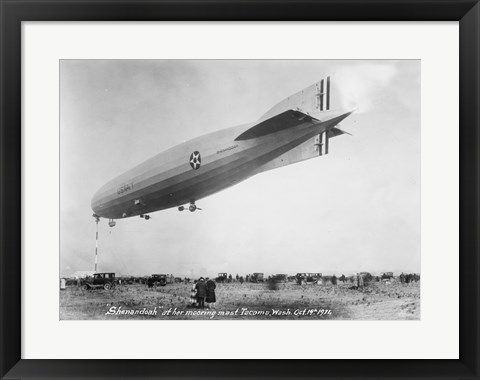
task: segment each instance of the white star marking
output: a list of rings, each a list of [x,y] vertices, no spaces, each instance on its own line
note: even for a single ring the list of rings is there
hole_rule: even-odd
[[[200,153],[194,153],[196,152],[192,153],[190,162],[192,165],[194,169],[195,169],[199,168],[201,164],[200,157]]]

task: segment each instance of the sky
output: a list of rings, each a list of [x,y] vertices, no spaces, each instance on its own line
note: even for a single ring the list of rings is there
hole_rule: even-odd
[[[152,213],[149,221],[137,217],[118,220],[115,228],[110,228],[104,218],[99,224],[98,271],[115,272],[119,275],[149,275],[153,273],[170,273],[182,277],[214,276],[220,272],[243,275],[254,272],[275,273],[320,272],[324,274],[350,274],[362,271],[377,273],[385,271],[420,273],[420,106],[420,61],[416,60],[251,60],[63,60],[60,64],[60,276],[67,276],[78,270],[93,270],[95,254],[95,224],[90,204],[93,193],[107,181],[160,152],[192,138],[224,128],[255,121],[279,101],[331,74],[347,100],[345,106],[357,106],[358,110],[342,122],[340,127],[354,136],[342,135],[331,140],[328,155],[262,173],[230,188],[195,202],[202,210],[193,213],[171,209]]]

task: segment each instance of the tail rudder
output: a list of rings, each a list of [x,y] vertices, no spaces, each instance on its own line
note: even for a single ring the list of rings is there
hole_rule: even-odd
[[[264,114],[259,120],[259,121],[267,119],[291,109],[299,111],[314,117],[325,111],[328,111],[334,109],[333,86],[333,75],[328,75],[319,81],[288,97],[278,103]]]

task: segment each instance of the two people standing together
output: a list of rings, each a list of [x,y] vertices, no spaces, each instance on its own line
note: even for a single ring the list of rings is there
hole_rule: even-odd
[[[216,287],[216,283],[212,279],[206,278],[206,282],[202,276],[198,281],[194,281],[194,283],[191,292],[190,303],[192,307],[204,308],[206,302],[208,308],[215,308],[216,296],[215,291]]]

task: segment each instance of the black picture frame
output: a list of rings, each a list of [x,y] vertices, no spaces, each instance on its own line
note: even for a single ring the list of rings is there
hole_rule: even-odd
[[[4,379],[103,378],[183,378],[414,378],[479,379],[479,280],[478,209],[479,189],[479,133],[480,6],[477,0],[290,0],[139,0],[110,1],[70,0],[57,1],[45,0],[0,0],[1,26],[0,61],[1,73],[0,112],[1,118],[0,207],[1,217],[0,242],[1,288],[0,305],[1,309],[0,374]],[[460,41],[460,184],[460,277],[460,360],[241,360],[211,360],[200,363],[192,360],[21,360],[21,214],[21,21],[159,21],[171,21],[373,21],[459,21]]]

